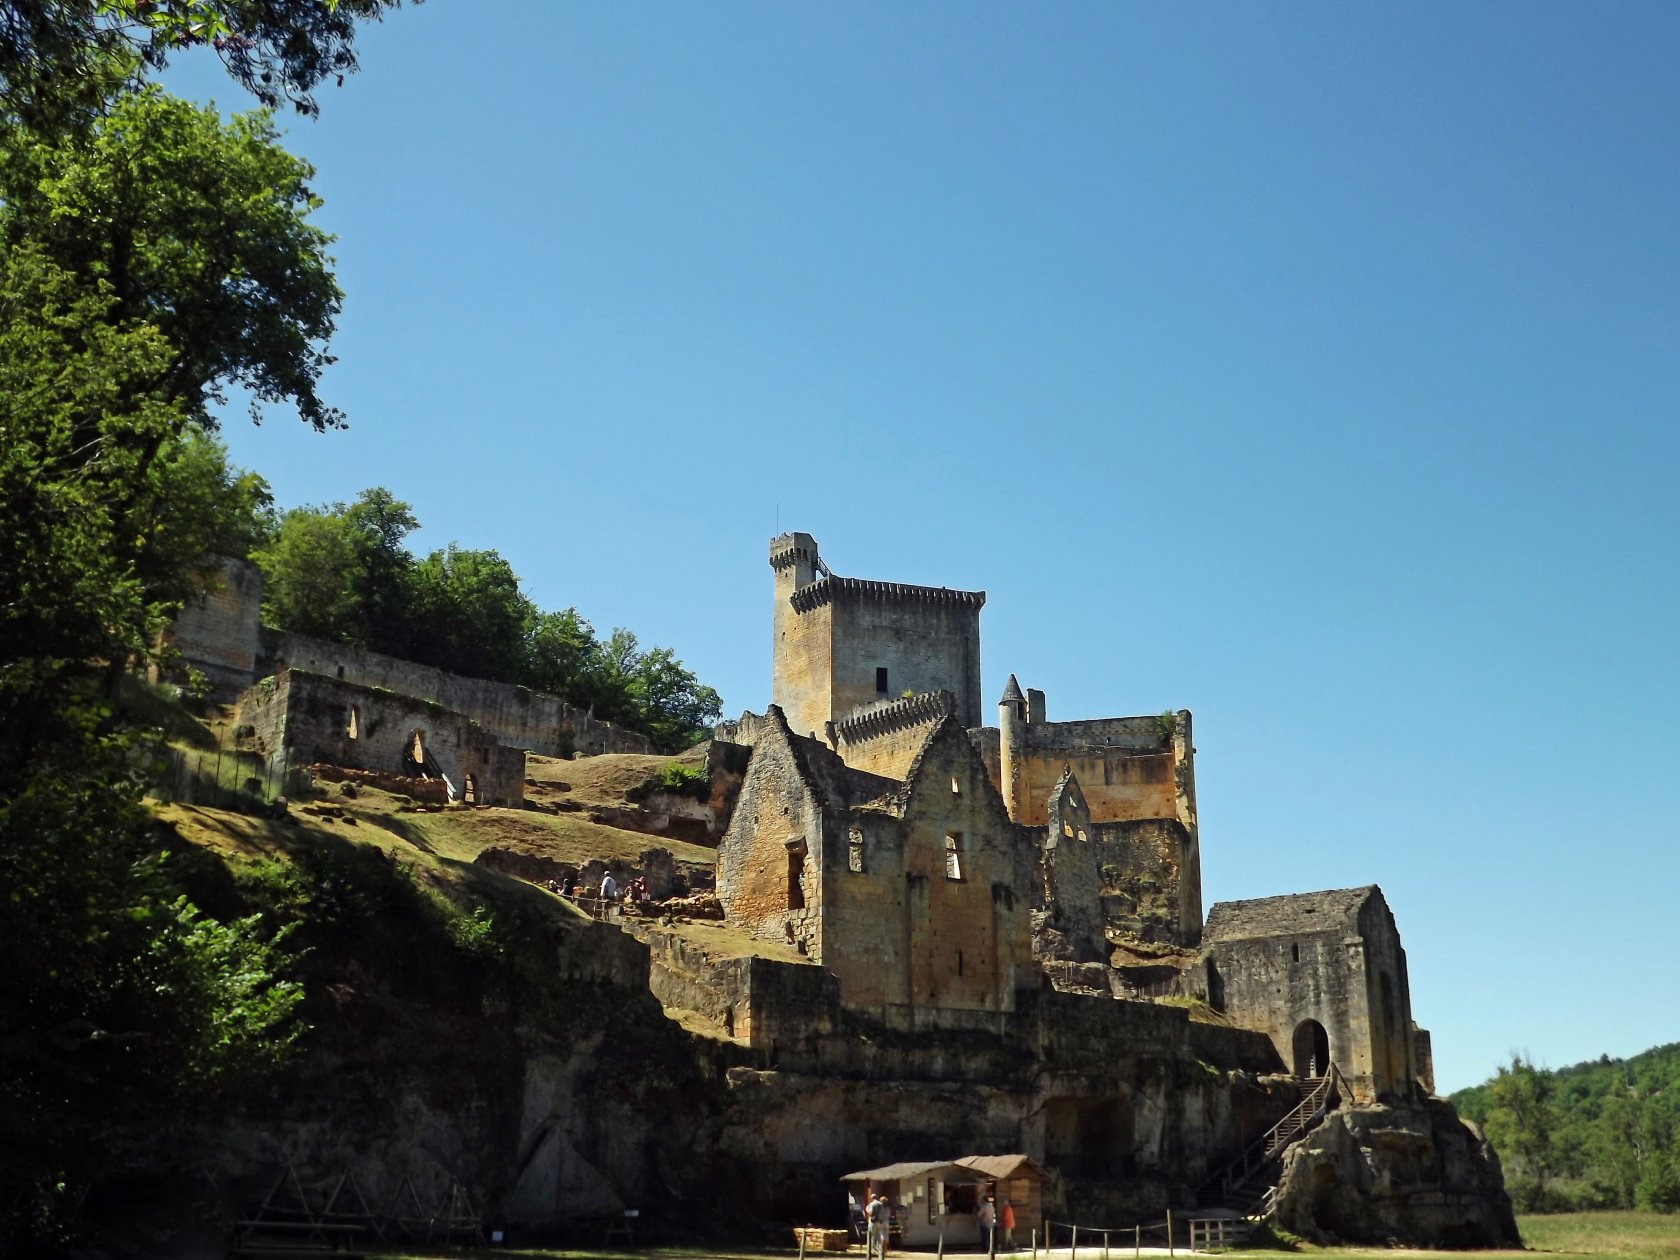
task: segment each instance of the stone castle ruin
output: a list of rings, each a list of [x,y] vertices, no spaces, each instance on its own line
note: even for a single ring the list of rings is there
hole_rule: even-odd
[[[719,728],[717,746],[740,745],[749,757],[732,816],[718,847],[717,890],[727,921],[766,943],[792,946],[799,962],[763,958],[709,978],[675,946],[655,951],[655,984],[708,1012],[783,1079],[830,1091],[862,1067],[919,1097],[944,1085],[983,1091],[984,1105],[930,1149],[941,1108],[878,1116],[853,1099],[832,1124],[790,1143],[820,1164],[842,1134],[868,1135],[827,1160],[859,1166],[985,1145],[1025,1151],[1090,1196],[1126,1184],[1124,1210],[1197,1198],[1203,1210],[1248,1212],[1298,1154],[1281,1141],[1256,1168],[1242,1162],[1245,1147],[1291,1114],[1309,1135],[1333,1100],[1349,1115],[1361,1109],[1475,1158],[1416,1162],[1396,1179],[1377,1153],[1357,1169],[1315,1161],[1314,1184],[1384,1201],[1368,1215],[1373,1233],[1417,1242],[1516,1237],[1491,1153],[1432,1093],[1428,1034],[1413,1023],[1405,956],[1392,915],[1376,885],[1219,904],[1204,917],[1190,712],[1051,722],[1044,694],[1009,679],[992,726],[981,725],[979,616],[985,593],[836,577],[823,562],[814,537],[796,531],[772,540],[774,655],[770,707]],[[1311,1234],[1315,1192],[1290,1190],[1294,1225]],[[1187,1080],[1192,1063],[1215,1074]]]
[[[979,620],[985,593],[840,577],[827,568],[812,535],[794,532],[771,540],[774,647],[770,705],[719,727],[706,757],[718,925],[694,928],[695,908],[676,901],[616,920],[637,939],[591,924],[646,957],[612,964],[661,1004],[726,1093],[690,1154],[727,1170],[741,1211],[766,1217],[820,1219],[847,1171],[953,1158],[966,1151],[1020,1152],[1052,1174],[1046,1193],[1056,1209],[1110,1222],[1157,1219],[1162,1211],[1247,1216],[1268,1210],[1307,1237],[1465,1246],[1512,1244],[1516,1231],[1493,1151],[1433,1094],[1429,1036],[1413,1022],[1405,952],[1382,891],[1373,885],[1203,906],[1191,713],[1051,721],[1045,695],[1010,678],[994,709],[982,703]],[[524,806],[525,750],[552,756],[647,751],[646,742],[549,697],[259,627],[255,570],[228,561],[220,586],[176,623],[172,640],[223,696],[239,695],[239,722],[270,757],[443,779],[459,804]],[[569,1146],[563,1156],[522,1159],[509,1203],[595,1195],[608,1178]],[[609,1148],[636,1146],[627,1127]]]

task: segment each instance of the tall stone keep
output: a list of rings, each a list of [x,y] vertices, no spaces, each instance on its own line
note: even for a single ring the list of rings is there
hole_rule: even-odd
[[[812,535],[796,532],[776,536],[770,546],[774,601],[772,701],[782,709],[794,734],[823,737],[829,723],[910,694],[946,691],[954,698],[956,718],[965,728],[981,725],[979,617],[985,593],[839,577],[827,571]]]

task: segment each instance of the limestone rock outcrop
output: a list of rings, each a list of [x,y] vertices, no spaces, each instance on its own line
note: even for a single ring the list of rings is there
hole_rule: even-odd
[[[1354,1106],[1335,1111],[1287,1153],[1272,1220],[1278,1227],[1316,1243],[1397,1243],[1409,1246],[1458,1249],[1520,1246],[1520,1242],[1496,1153],[1478,1131],[1458,1117],[1451,1105],[1437,1098],[1413,1103]]]

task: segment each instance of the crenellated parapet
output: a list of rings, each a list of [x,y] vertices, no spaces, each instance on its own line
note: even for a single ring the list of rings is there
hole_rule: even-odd
[[[853,596],[884,601],[940,603],[972,608],[977,612],[986,602],[986,593],[844,577],[829,575],[795,591],[792,596],[792,605],[797,612],[808,612],[843,596]]]
[[[909,728],[925,726],[954,711],[955,699],[949,691],[943,689],[905,697],[857,712],[833,724],[839,741],[853,745],[890,735]]]

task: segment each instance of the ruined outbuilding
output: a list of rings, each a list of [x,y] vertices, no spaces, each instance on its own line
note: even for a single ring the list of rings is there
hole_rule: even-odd
[[[240,702],[237,720],[257,749],[274,767],[318,764],[372,771],[401,770],[414,778],[441,781],[448,799],[472,804],[518,806],[524,801],[524,751],[505,747],[467,717],[436,704],[294,669],[248,691]]]
[[[1298,1077],[1321,1077],[1333,1062],[1347,1079],[1358,1101],[1416,1094],[1419,1081],[1405,955],[1394,920],[1379,887],[1375,886],[1220,903],[1210,915],[1206,935],[1210,1000],[1233,1021],[1266,1034]]]

